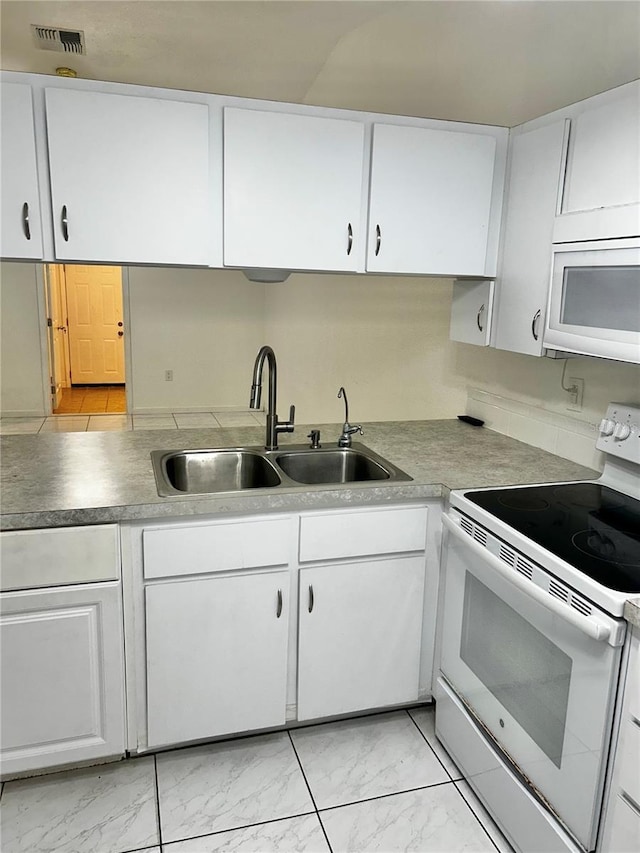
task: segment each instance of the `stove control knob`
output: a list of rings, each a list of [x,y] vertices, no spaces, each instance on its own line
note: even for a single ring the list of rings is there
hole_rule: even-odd
[[[606,436],[612,435],[614,431],[616,425],[614,421],[606,418],[600,422],[599,429],[600,434]]]
[[[626,440],[629,436],[631,431],[629,425],[625,423],[616,423],[613,433],[615,439],[617,439],[621,441]]]

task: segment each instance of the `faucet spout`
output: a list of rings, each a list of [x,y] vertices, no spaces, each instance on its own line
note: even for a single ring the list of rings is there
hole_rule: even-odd
[[[344,399],[345,409],[345,418],[341,434],[338,440],[338,447],[345,448],[351,447],[352,441],[351,436],[356,433],[364,434],[361,425],[351,425],[349,422],[349,411],[347,395],[344,387],[342,386],[339,390],[337,397]]]
[[[276,412],[277,386],[277,365],[274,350],[266,345],[261,347],[257,355],[254,366],[249,406],[252,409],[260,409],[262,386],[262,377],[265,360],[269,368],[268,403],[266,418],[266,429],[265,450],[277,450],[277,433],[282,432],[294,432],[295,406],[290,407],[289,421],[279,422]]]

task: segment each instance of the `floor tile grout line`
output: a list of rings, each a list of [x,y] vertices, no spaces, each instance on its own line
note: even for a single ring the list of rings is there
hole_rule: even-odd
[[[217,836],[226,833],[240,831],[257,827],[313,815],[318,813],[312,810],[285,816],[273,818],[253,823],[245,824],[198,835],[194,836],[186,836],[180,839],[166,840],[162,842],[164,846]]]
[[[448,777],[451,782],[455,782],[456,781],[446,767],[436,752],[426,736],[416,721],[411,714],[409,710],[406,710],[406,712],[420,733],[429,748]]]
[[[288,737],[295,755],[310,796],[319,823],[329,849],[329,853],[333,853],[333,849],[330,842],[319,812],[318,807],[309,782],[306,775],[302,762],[297,750],[290,730],[288,728],[287,731]]]
[[[474,816],[493,845],[499,853],[500,853],[500,850],[488,831],[482,818],[478,815],[473,807],[466,798],[462,790],[461,791],[457,784],[454,780],[454,786],[465,803]],[[458,782],[467,780],[461,779],[463,780],[458,780]],[[495,827],[500,831],[497,826]]]
[[[162,829],[160,809],[159,784],[158,777],[157,759],[156,754],[153,755],[154,765],[154,788],[158,834],[158,844],[162,850],[163,841],[162,836]]]
[[[449,785],[456,785],[453,781],[449,779],[444,781],[415,787],[378,795],[325,807],[319,810],[319,816],[324,812],[332,811],[350,806],[356,806],[363,803],[367,803],[402,795],[444,786]]]

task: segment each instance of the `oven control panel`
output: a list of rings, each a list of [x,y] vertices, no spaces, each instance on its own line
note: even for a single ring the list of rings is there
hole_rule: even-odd
[[[609,403],[606,415],[599,424],[599,436],[596,443],[596,448],[611,455],[640,465],[640,407],[622,403]]]

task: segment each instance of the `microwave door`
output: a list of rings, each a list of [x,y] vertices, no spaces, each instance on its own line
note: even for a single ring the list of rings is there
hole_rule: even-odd
[[[501,748],[586,849],[593,847],[604,780],[604,766],[609,747],[609,728],[621,650],[609,644],[606,635],[616,636],[617,624],[603,613],[588,634],[578,618],[569,613],[567,620],[558,615],[558,607],[572,608],[558,601],[551,610],[539,599],[548,594],[536,587],[533,596],[523,589],[530,581],[524,578],[516,586],[494,567],[499,558],[482,547],[445,517],[445,525],[450,532],[447,538],[441,668],[445,677]],[[517,572],[505,565],[505,571]]]

